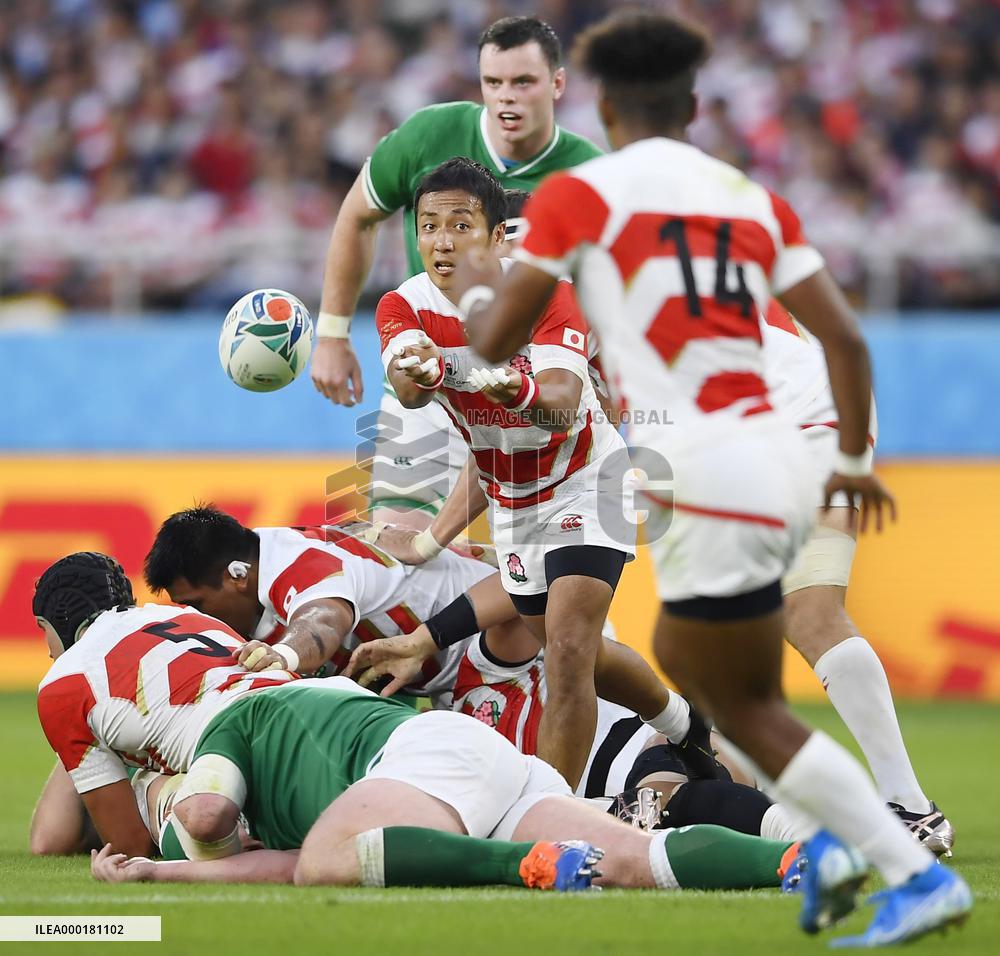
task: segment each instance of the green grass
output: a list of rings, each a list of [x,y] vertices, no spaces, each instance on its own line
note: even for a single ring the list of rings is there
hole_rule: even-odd
[[[92,882],[84,859],[33,859],[26,850],[30,809],[53,760],[38,727],[31,694],[0,695],[4,768],[0,784],[0,915],[162,915],[163,943],[139,944],[159,953],[204,953],[216,956],[256,952],[362,954],[485,954],[638,953],[731,953],[746,956],[826,952],[825,941],[805,938],[795,925],[798,901],[775,892],[677,893],[614,891],[575,897],[510,890],[456,891],[299,889],[283,887],[154,885],[109,886]],[[993,954],[1000,934],[1000,859],[995,752],[1000,733],[1000,709],[981,704],[901,705],[901,721],[923,784],[955,822],[958,838],[955,865],[971,883],[979,899],[972,919],[962,930],[920,941],[914,950],[926,954]],[[800,708],[806,718],[846,741],[846,735],[828,707]],[[0,944],[0,954],[38,951],[34,944]],[[868,912],[854,915],[843,928],[857,933],[867,922]],[[55,950],[77,944],[54,943]],[[112,950],[127,952],[130,943]]]

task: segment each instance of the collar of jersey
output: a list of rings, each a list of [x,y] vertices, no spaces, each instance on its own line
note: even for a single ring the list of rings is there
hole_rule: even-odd
[[[554,124],[554,134],[542,151],[525,163],[508,168],[491,143],[487,131],[487,108],[483,105],[480,116],[480,133],[484,146],[492,161],[498,173],[502,175],[523,174],[540,162],[554,149],[560,138],[561,130],[558,124]]]

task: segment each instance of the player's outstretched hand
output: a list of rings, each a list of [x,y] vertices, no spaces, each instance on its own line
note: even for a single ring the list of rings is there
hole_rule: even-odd
[[[112,853],[110,842],[99,851],[91,850],[91,874],[98,881],[113,883],[152,881],[156,863],[144,857],[128,858],[124,853]]]
[[[417,549],[414,545],[414,540],[419,532],[415,530],[386,524],[380,531],[377,538],[373,543],[381,550],[402,563],[409,565],[420,565],[425,563],[427,559]]]
[[[317,338],[313,351],[311,369],[311,377],[316,390],[335,403],[350,407],[361,401],[363,397],[363,386],[360,365],[349,339],[325,336]]]
[[[286,670],[286,664],[283,658],[279,655],[268,645],[260,641],[253,640],[246,643],[241,649],[237,657],[237,663],[243,666],[248,670],[254,672],[269,670]]]
[[[438,650],[426,626],[422,625],[410,634],[376,640],[359,645],[354,651],[343,673],[365,687],[384,676],[391,676],[392,680],[381,690],[381,696],[388,697],[398,692],[421,677],[423,662]]]
[[[489,400],[494,403],[503,404],[509,403],[518,395],[522,382],[521,374],[509,367],[491,368],[471,369],[468,376],[468,382],[481,392]]]
[[[425,388],[435,387],[443,379],[442,352],[425,333],[414,343],[407,345],[396,345],[393,350],[395,368],[405,373],[408,378]]]
[[[887,514],[889,519],[895,522],[897,514],[895,500],[875,475],[847,477],[834,472],[826,484],[824,492],[824,511],[829,509],[832,499],[836,492],[843,491],[855,506],[860,508],[860,532],[864,533],[868,528],[870,515],[874,514],[875,530],[880,533],[883,529],[883,509]],[[854,521],[854,514],[852,509],[850,520]]]

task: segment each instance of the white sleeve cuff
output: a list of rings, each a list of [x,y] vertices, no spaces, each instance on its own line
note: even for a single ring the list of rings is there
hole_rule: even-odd
[[[778,295],[819,271],[825,264],[822,256],[814,247],[801,245],[783,248],[779,253],[771,272],[770,281],[772,292]]]

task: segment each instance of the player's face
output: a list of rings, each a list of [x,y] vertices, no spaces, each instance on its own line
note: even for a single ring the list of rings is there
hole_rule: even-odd
[[[522,144],[529,143],[540,150],[551,135],[554,122],[554,104],[562,95],[565,88],[565,72],[562,68],[552,71],[539,45],[534,41],[521,46],[503,50],[491,43],[483,47],[479,60],[482,97],[487,110],[488,122],[494,142],[504,144],[514,154]]]
[[[491,250],[503,240],[503,223],[491,230],[479,199],[461,190],[448,190],[440,192],[423,194],[417,210],[417,226],[418,248],[424,268],[434,285],[447,294],[451,289],[452,275],[459,260],[474,250]]]
[[[36,618],[36,622],[44,634],[51,659],[56,660],[64,651],[62,643],[51,624],[43,618]]]
[[[260,611],[255,592],[248,590],[245,583],[247,578],[235,580],[224,574],[221,586],[215,587],[206,584],[195,585],[182,576],[166,587],[171,600],[176,604],[190,606],[201,613],[217,618],[225,623],[242,636],[249,639],[252,635],[260,618]]]

